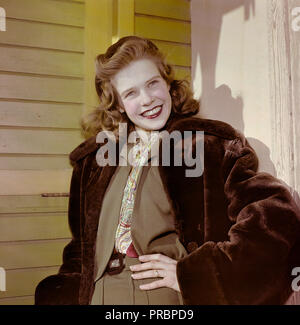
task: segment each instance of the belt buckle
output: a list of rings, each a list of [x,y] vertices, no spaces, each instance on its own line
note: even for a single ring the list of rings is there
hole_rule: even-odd
[[[125,268],[124,259],[125,254],[124,256],[122,253],[118,252],[113,254],[112,254],[111,258],[108,263],[106,270],[106,271],[109,275],[113,275],[121,273],[124,268]]]

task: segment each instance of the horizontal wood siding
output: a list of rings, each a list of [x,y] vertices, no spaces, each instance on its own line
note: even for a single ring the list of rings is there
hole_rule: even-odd
[[[0,154],[0,170],[44,170],[63,169],[67,169],[71,167],[68,155],[50,155],[46,154],[43,156],[30,154],[32,155],[12,154]]]
[[[191,46],[188,44],[181,44],[169,42],[157,41],[156,39],[155,43],[160,49],[167,57],[167,59],[170,64],[185,67],[191,67]]]
[[[82,103],[83,99],[82,89],[84,81],[76,79],[55,77],[41,76],[15,74],[0,73],[0,97],[7,99],[15,99],[32,100],[77,103]]]
[[[58,169],[56,170],[0,170],[1,187],[0,188],[0,195],[41,195],[45,193],[69,193],[69,184],[72,171],[71,169]],[[15,228],[11,228],[12,231]]]
[[[135,12],[141,14],[156,16],[171,18],[181,20],[190,21],[190,1],[180,0],[149,0],[135,0]]]
[[[69,1],[45,0],[1,0],[1,6],[6,9],[6,14],[7,18],[13,18],[17,19],[35,21],[45,23],[49,23],[84,27],[84,17],[82,13],[84,9],[84,4],[79,2],[75,4]]]
[[[33,295],[29,295],[29,296],[12,297],[7,299],[1,299],[1,305],[33,305],[34,303],[34,297]]]
[[[0,45],[0,67],[1,71],[10,72],[19,72],[35,74],[49,75],[54,76],[74,77],[83,78],[83,53],[60,51],[39,48],[17,47],[10,45]]]
[[[66,213],[60,213],[54,212],[52,213],[33,213],[29,215],[24,213],[22,214],[2,214],[0,217],[0,242],[12,241],[37,240],[49,239],[64,238],[69,238],[70,236],[68,222]],[[12,224],[17,225],[14,229],[14,232],[12,233],[10,228]]]
[[[84,51],[83,38],[84,33],[83,28],[77,27],[43,23],[23,20],[19,20],[7,18],[6,21],[6,33],[1,33],[0,44],[6,44],[24,46],[36,47],[68,51],[82,52]]]
[[[176,78],[191,80],[191,33],[190,10],[190,1],[186,0],[166,0],[162,1],[158,0],[135,0],[135,35],[148,38],[154,42],[165,55],[167,60],[174,68]]]
[[[154,39],[167,41],[171,41],[179,43],[190,43],[190,23],[166,19],[159,17],[154,17],[142,16],[136,15],[135,20],[136,35],[141,36],[151,39]],[[151,26],[151,28],[148,27]]]
[[[60,212],[68,212],[68,197],[44,197],[40,195],[27,195],[25,196],[11,195],[8,196],[0,196],[0,213],[5,215],[8,214],[12,214],[27,213],[29,216],[33,213],[52,213],[53,211]]]
[[[0,128],[0,153],[14,153],[37,154],[68,154],[81,140],[80,131],[78,130],[42,129],[34,128],[23,129],[21,128]]]
[[[5,301],[10,302],[14,299],[17,301],[21,298],[16,298],[20,295],[24,296],[31,296],[35,289],[38,283],[44,278],[50,275],[54,274],[58,272],[59,267],[55,266],[51,267],[43,268],[25,269],[21,269],[9,270],[6,273],[6,286],[10,289],[4,292],[0,292],[1,303],[5,305]],[[7,298],[9,297],[17,297],[15,298]],[[26,297],[27,301],[28,297]],[[5,300],[2,298],[6,298]]]
[[[70,240],[71,235],[68,224],[68,196],[72,169],[70,165],[68,155],[83,139],[81,135],[79,122],[84,106],[84,58],[85,4],[83,0],[0,0],[0,6],[6,9],[6,32],[0,33],[0,177],[1,181],[0,200],[0,266],[6,270],[6,291],[0,291],[0,305],[21,304],[33,304],[35,288],[40,281],[47,276],[56,273],[62,262],[62,252],[64,247]]]
[[[11,101],[0,99],[0,112],[1,110],[0,121],[1,127],[24,127],[47,128],[79,129],[78,121],[79,121],[83,107],[83,104],[77,103],[57,103],[34,101],[35,102],[23,100],[16,101],[14,98]]]
[[[11,269],[28,268],[40,267],[53,266],[57,266],[62,264],[62,253],[63,247],[70,241],[67,239],[55,239],[57,240],[41,241],[25,241],[17,242],[1,243],[0,248],[0,258],[2,267],[7,271]],[[6,289],[9,291],[9,288]]]

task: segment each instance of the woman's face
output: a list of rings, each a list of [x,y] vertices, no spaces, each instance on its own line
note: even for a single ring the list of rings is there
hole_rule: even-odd
[[[113,77],[111,81],[118,93],[122,104],[129,119],[138,127],[148,131],[153,130],[159,130],[164,127],[171,113],[172,101],[169,91],[170,87],[162,77],[156,65],[149,59],[142,59],[132,62],[127,66],[122,69]]]

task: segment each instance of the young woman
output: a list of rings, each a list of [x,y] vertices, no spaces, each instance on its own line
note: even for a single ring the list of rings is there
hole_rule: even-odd
[[[287,298],[291,289],[290,269],[296,265],[296,245],[300,232],[300,212],[288,191],[282,183],[266,173],[257,173],[258,162],[255,153],[241,134],[224,122],[201,119],[194,116],[200,109],[185,82],[174,79],[172,70],[156,46],[148,40],[133,36],[123,38],[108,48],[107,52],[98,56],[96,62],[96,87],[100,102],[99,107],[86,118],[82,125],[88,139],[69,155],[74,167],[70,190],[69,221],[73,238],[63,251],[63,263],[58,274],[49,277],[40,282],[36,290],[36,304],[246,304],[282,304]],[[204,150],[204,169],[200,175],[186,176],[190,166],[183,158],[181,165],[169,159],[168,164],[162,163],[161,154],[169,154],[170,158],[177,149],[183,157],[187,152],[197,155],[197,145],[203,140]],[[166,153],[159,135],[172,133],[183,137],[173,142]],[[118,149],[106,152],[106,157],[101,150],[109,142]],[[104,131],[110,133],[111,141],[100,143]],[[129,144],[129,136],[133,131],[138,139],[136,144]],[[126,136],[119,133],[121,123],[126,123]],[[190,141],[183,136],[188,130],[192,133]],[[123,150],[125,143],[131,153],[131,158]],[[152,149],[156,144],[160,149],[154,155]],[[196,137],[204,132],[203,139]],[[150,163],[156,160],[159,166]]]

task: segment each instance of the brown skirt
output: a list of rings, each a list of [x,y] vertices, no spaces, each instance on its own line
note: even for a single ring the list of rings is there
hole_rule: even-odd
[[[95,288],[91,303],[91,305],[182,305],[182,298],[180,293],[170,288],[161,288],[150,290],[143,290],[139,289],[140,285],[152,282],[160,278],[152,278],[140,280],[134,280],[131,276],[132,272],[129,268],[130,265],[139,264],[138,258],[131,258],[127,256],[125,258],[125,268],[121,273],[114,275],[110,275],[106,273],[95,283]]]

